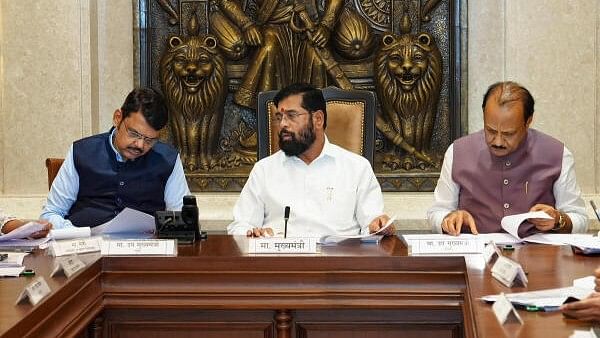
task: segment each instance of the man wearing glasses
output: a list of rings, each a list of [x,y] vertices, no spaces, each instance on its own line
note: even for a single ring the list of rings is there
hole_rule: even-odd
[[[280,124],[279,141],[280,151],[257,162],[252,170],[233,211],[234,220],[228,227],[228,234],[254,236],[279,236],[284,234],[284,215],[286,207],[290,207],[287,235],[291,237],[319,237],[325,235],[353,235],[378,231],[389,219],[383,212],[383,199],[381,190],[368,160],[329,142],[324,132],[327,124],[326,104],[321,91],[310,85],[302,84],[293,84],[281,90],[273,100],[277,110],[274,122]],[[392,234],[394,229],[390,226],[384,234]]]
[[[113,113],[113,127],[106,133],[91,136],[74,142],[67,154],[64,162],[50,190],[41,218],[50,221],[56,229],[73,226],[82,227],[95,227],[112,219],[122,210],[127,207],[151,214],[158,210],[181,210],[183,196],[190,193],[188,188],[179,154],[173,147],[158,141],[160,131],[168,122],[168,111],[162,96],[150,88],[134,89],[127,97],[122,107]]]

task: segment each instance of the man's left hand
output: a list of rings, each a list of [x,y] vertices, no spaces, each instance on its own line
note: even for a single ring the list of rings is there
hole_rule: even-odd
[[[328,42],[330,37],[330,33],[329,28],[323,25],[319,25],[317,29],[312,33],[312,42],[313,42],[315,46],[322,48],[326,46]]]
[[[530,210],[530,212],[538,211],[542,211],[546,213],[554,219],[528,219],[528,221],[534,225],[539,230],[545,232],[552,230],[559,220],[560,215],[559,211],[553,208],[552,206],[544,204],[535,204]]]
[[[43,229],[32,234],[31,235],[30,237],[35,239],[39,238],[43,238],[47,236],[50,230],[52,229],[53,225],[47,221],[45,220],[39,220],[35,222],[37,222],[45,225]]]
[[[587,298],[580,301],[575,302],[562,305],[560,309],[565,315],[584,321],[600,321],[600,293],[594,293]]]
[[[370,233],[374,233],[378,231],[386,225],[389,220],[388,216],[384,214],[373,219],[369,225],[369,231]],[[380,233],[381,234],[385,236],[390,236],[395,234],[396,230],[394,224],[392,224]]]

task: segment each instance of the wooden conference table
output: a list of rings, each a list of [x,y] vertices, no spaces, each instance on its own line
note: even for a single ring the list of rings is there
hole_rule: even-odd
[[[207,240],[192,246],[178,246],[178,257],[101,257],[96,254],[79,255],[88,264],[85,269],[69,279],[63,276],[49,277],[54,260],[43,251],[27,256],[24,264],[46,279],[53,293],[36,306],[15,303],[18,293],[33,279],[25,277],[0,279],[0,337],[9,337],[317,337],[567,337],[576,329],[589,329],[590,324],[564,318],[561,314],[519,311],[525,323],[500,326],[493,314],[490,306],[476,299],[482,295],[569,286],[574,278],[590,275],[600,263],[598,259],[573,255],[568,247],[533,245],[520,246],[508,256],[520,262],[528,273],[529,288],[507,288],[491,278],[490,270],[481,257],[410,257],[402,242],[395,237],[384,239],[379,245],[354,243],[324,247],[318,256],[282,256],[250,255],[244,254],[247,238],[213,234]]]

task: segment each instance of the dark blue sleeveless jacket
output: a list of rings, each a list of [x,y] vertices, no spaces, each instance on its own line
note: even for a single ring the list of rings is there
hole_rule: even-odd
[[[177,151],[169,145],[159,142],[145,155],[132,161],[120,162],[116,161],[116,155],[110,143],[110,132],[88,137],[75,142],[73,146],[73,153],[74,165],[79,177],[79,191],[76,200],[66,217],[76,226],[83,227],[87,226],[94,227],[110,220],[126,207],[134,209],[153,215],[156,210],[165,210],[164,193],[165,185],[173,170],[177,157]]]

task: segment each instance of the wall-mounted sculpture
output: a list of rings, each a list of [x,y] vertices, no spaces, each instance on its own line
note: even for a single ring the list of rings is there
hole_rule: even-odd
[[[402,36],[390,32],[383,35],[379,51],[374,62],[376,82],[376,90],[381,106],[381,113],[377,118],[377,127],[391,142],[393,146],[388,149],[384,150],[383,165],[392,171],[400,168],[410,170],[416,167],[423,169],[430,165],[439,166],[431,157],[431,141],[441,86],[442,78],[442,60],[440,52],[432,36],[425,32],[411,33],[410,23],[406,14],[401,28]]]
[[[278,89],[294,82],[309,82],[319,87],[334,85],[342,88],[374,91],[378,99],[375,148],[373,167],[384,191],[429,191],[434,189],[445,148],[464,132],[465,116],[464,99],[460,96],[463,75],[460,52],[464,52],[461,40],[460,21],[465,0],[139,0],[140,43],[139,74],[140,84],[160,88],[169,101],[172,116],[170,134],[162,136],[180,149],[191,189],[195,191],[240,191],[256,159],[256,98],[260,91]]]

